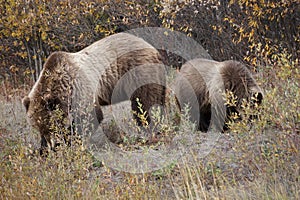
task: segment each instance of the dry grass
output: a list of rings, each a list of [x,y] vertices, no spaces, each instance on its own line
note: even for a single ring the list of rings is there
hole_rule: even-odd
[[[175,199],[298,199],[300,195],[300,160],[299,151],[300,140],[299,129],[300,113],[299,104],[300,100],[299,87],[300,80],[299,63],[285,60],[274,67],[265,69],[260,73],[259,82],[266,93],[261,116],[250,127],[248,122],[242,121],[232,124],[232,131],[222,135],[211,153],[204,158],[199,158],[196,145],[192,147],[185,155],[165,168],[151,173],[139,174],[132,174],[114,170],[102,164],[89,153],[80,147],[62,148],[55,153],[51,152],[47,158],[40,157],[36,151],[39,143],[39,135],[27,125],[20,99],[20,92],[12,92],[6,86],[6,93],[1,96],[0,101],[0,199]]]

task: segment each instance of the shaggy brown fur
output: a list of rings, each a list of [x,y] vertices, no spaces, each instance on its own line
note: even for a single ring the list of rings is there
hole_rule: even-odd
[[[257,103],[260,104],[263,98],[263,94],[259,86],[258,86],[251,73],[245,66],[238,62],[234,61],[230,61],[218,62],[210,60],[201,59],[197,59],[188,62],[182,66],[179,76],[177,77],[173,86],[173,90],[175,91],[178,103],[181,107],[187,103],[191,108],[191,119],[196,122],[198,122],[198,129],[205,132],[208,131],[209,127],[213,126],[218,129],[224,130],[227,128],[224,124],[228,119],[231,112],[238,112],[243,98],[249,100],[253,96],[257,96]],[[225,91],[231,91],[238,98],[237,107],[229,107],[225,105],[224,95]],[[210,124],[213,118],[215,124]]]
[[[144,111],[148,111],[152,105],[164,105],[165,93],[165,75],[162,69],[162,63],[158,51],[143,40],[132,35],[123,33],[119,33],[108,37],[101,40],[84,49],[77,53],[57,52],[50,55],[46,62],[38,80],[35,84],[28,96],[23,99],[23,103],[26,109],[27,115],[31,124],[38,129],[41,135],[41,146],[43,148],[51,144],[51,126],[50,119],[56,107],[63,111],[63,119],[55,122],[61,126],[71,125],[69,114],[74,104],[86,103],[80,106],[86,107],[90,104],[94,104],[96,116],[100,123],[104,117],[101,108],[102,105],[107,105],[130,99],[132,103],[132,110],[139,114],[141,112],[137,107],[136,97],[142,103]],[[154,82],[149,83],[146,81],[140,86],[135,83],[150,79]],[[119,83],[117,82],[123,78],[123,82]],[[127,74],[127,79],[122,77]],[[114,91],[117,84],[118,90]]]

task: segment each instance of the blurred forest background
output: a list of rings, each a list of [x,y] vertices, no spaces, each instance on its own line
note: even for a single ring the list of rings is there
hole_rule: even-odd
[[[0,80],[15,88],[26,83],[31,83],[36,80],[42,68],[44,61],[51,52],[59,50],[75,52],[108,35],[136,28],[147,27],[162,27],[186,33],[204,47],[214,60],[220,61],[230,59],[239,60],[252,67],[271,65],[277,62],[279,53],[286,53],[292,61],[299,58],[300,22],[300,9],[298,0],[287,0],[283,1],[271,0],[205,0],[201,1],[191,0],[142,0],[138,1],[114,0],[83,1],[79,0],[55,0],[51,1],[43,0],[0,0]],[[166,52],[165,56],[168,65],[179,66],[183,61],[175,55],[170,55]]]

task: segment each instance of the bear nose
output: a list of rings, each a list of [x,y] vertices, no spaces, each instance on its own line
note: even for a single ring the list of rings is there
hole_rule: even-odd
[[[30,105],[30,98],[27,96],[23,98],[22,102],[26,110],[27,113]]]
[[[261,92],[257,92],[252,95],[252,99],[253,103],[258,103],[256,104],[261,105],[263,100],[263,94]]]
[[[263,94],[261,92],[257,93],[256,97],[257,95],[258,104],[262,104],[263,98]]]

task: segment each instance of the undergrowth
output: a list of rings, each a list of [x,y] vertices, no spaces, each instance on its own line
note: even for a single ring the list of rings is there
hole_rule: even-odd
[[[40,157],[37,150],[39,141],[39,134],[27,125],[25,114],[20,101],[21,95],[15,92],[11,95],[1,94],[0,115],[0,198],[5,199],[169,199],[173,198],[180,199],[298,199],[300,189],[300,158],[299,154],[300,136],[299,126],[300,118],[300,97],[299,90],[300,76],[298,60],[290,61],[286,56],[280,55],[276,66],[267,66],[259,73],[258,82],[264,91],[264,98],[263,103],[259,109],[255,110],[246,106],[242,114],[244,117],[254,113],[260,116],[250,121],[245,117],[229,124],[231,130],[222,134],[214,149],[204,158],[198,157],[196,144],[181,157],[160,170],[151,173],[135,174],[114,170],[97,159],[80,144],[75,144],[70,147],[63,145],[59,146],[55,152],[50,151],[48,157]],[[121,139],[122,148],[130,150],[140,142],[130,143],[127,135]],[[172,123],[169,127],[160,123],[166,134],[170,135],[177,130]],[[167,144],[161,141],[160,145]],[[6,92],[10,89],[6,88]],[[142,145],[146,145],[145,141]]]

